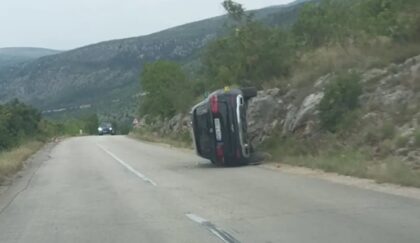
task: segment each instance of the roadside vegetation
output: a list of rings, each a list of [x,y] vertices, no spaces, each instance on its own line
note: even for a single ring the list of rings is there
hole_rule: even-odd
[[[97,134],[98,119],[96,115],[90,115],[77,119],[68,120],[61,122],[52,121],[44,119],[39,111],[32,107],[20,102],[17,99],[0,106],[0,183],[7,177],[12,175],[22,168],[24,161],[37,151],[47,142],[55,137],[79,135],[81,129],[85,131],[85,134]]]
[[[319,106],[320,131],[314,138],[306,138],[296,134],[284,135],[281,131],[263,144],[260,148],[272,154],[274,159],[283,162],[348,175],[375,179],[380,182],[391,182],[409,186],[420,186],[420,172],[412,169],[394,157],[392,151],[409,143],[408,138],[396,135],[396,124],[410,116],[410,108],[404,107],[391,120],[383,122],[380,126],[368,125],[360,123],[361,115],[367,112],[360,107],[359,98],[363,93],[364,88],[360,81],[362,72],[374,68],[383,68],[392,63],[401,63],[410,57],[420,55],[420,0],[327,0],[311,1],[301,8],[297,20],[290,26],[268,26],[256,21],[252,14],[244,10],[243,6],[230,0],[225,0],[223,5],[230,17],[230,21],[226,24],[227,34],[211,42],[201,52],[201,63],[193,75],[184,72],[180,64],[163,61],[147,65],[142,77],[143,91],[145,95],[141,100],[140,117],[148,116],[143,131],[158,119],[164,121],[179,113],[187,113],[194,101],[200,100],[207,92],[227,86],[255,86],[261,89],[277,87],[282,90],[295,89],[304,90],[314,85],[315,80],[327,74],[334,74],[334,78],[324,89],[325,94]],[[420,135],[418,131],[412,146],[420,143]],[[147,133],[156,136],[167,136],[155,130]]]
[[[133,132],[129,134],[130,137],[139,139],[150,142],[157,143],[167,144],[176,147],[184,148],[188,149],[192,149],[193,147],[192,141],[191,134],[188,132],[183,133],[176,136],[171,135],[163,136],[156,131],[158,130],[154,131],[149,127],[142,127],[144,128],[139,128],[137,129]]]
[[[350,69],[360,70],[387,65],[392,62],[400,62],[420,52],[420,15],[420,2],[416,0],[357,0],[353,1],[333,0],[324,0],[309,2],[302,8],[296,21],[291,27],[268,26],[256,21],[252,14],[245,11],[243,6],[230,0],[226,0],[222,4],[231,18],[227,24],[228,34],[209,43],[201,52],[201,63],[193,76],[188,74],[182,69],[181,64],[169,61],[159,61],[145,65],[141,80],[142,91],[144,95],[140,103],[140,114],[167,117],[171,117],[176,113],[188,111],[192,102],[207,92],[227,86],[255,86],[260,88],[279,87],[283,88],[304,86],[325,74],[333,72],[343,73]]]
[[[44,146],[44,142],[39,140],[28,140],[17,147],[10,150],[0,152],[0,185],[9,177],[13,175],[17,172],[22,169],[25,161],[32,155]]]

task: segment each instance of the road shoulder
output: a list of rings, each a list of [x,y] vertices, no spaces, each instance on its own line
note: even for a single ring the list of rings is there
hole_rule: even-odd
[[[57,142],[50,142],[45,145],[38,151],[26,160],[22,169],[18,172],[4,184],[0,186],[0,214],[11,204],[16,197],[30,185],[31,180],[43,163],[51,158],[50,154],[52,150],[57,144]]]
[[[378,183],[371,179],[365,179],[354,177],[341,175],[336,173],[326,172],[320,170],[294,166],[271,161],[254,165],[262,169],[267,169],[281,173],[285,173],[290,174],[328,181],[333,183],[350,186],[362,189],[385,193],[393,195],[406,197],[420,200],[420,188],[406,187],[395,184],[385,183]],[[158,146],[170,149],[181,151],[185,153],[194,154],[194,149],[180,148],[169,144],[147,141],[127,136],[134,141]]]
[[[356,187],[358,188],[400,196],[416,199],[420,200],[420,188],[399,186],[399,185],[387,183],[378,183],[371,179],[365,179],[354,177],[341,175],[336,173],[325,172],[321,170],[311,169],[303,167],[298,167],[285,164],[277,163],[264,163],[258,167],[266,169],[279,172],[303,176],[310,178],[320,179],[334,183],[339,184]]]

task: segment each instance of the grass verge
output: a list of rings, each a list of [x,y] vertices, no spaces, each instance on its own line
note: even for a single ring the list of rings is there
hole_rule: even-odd
[[[332,137],[324,140],[319,140],[318,147],[311,146],[314,142],[307,142],[292,138],[284,139],[271,140],[270,143],[262,148],[273,156],[271,160],[286,164],[314,169],[319,169],[326,172],[330,172],[361,178],[372,179],[379,183],[391,183],[400,185],[420,188],[420,170],[415,170],[400,159],[389,155],[380,158],[372,159],[368,152],[362,150],[339,144],[336,138]]]
[[[162,143],[181,148],[193,148],[192,143],[191,137],[189,133],[178,134],[177,136],[173,135],[174,136],[162,136],[155,132],[145,129],[137,129],[129,133],[129,137],[155,143]]]
[[[261,151],[269,152],[272,156],[272,160],[286,164],[313,169],[319,169],[326,172],[337,173],[343,175],[374,180],[379,183],[391,183],[400,185],[420,188],[420,171],[412,169],[398,158],[390,157],[378,160],[372,160],[366,151],[359,150],[341,145],[337,144],[337,138],[332,136],[322,139],[316,147],[313,142],[306,142],[293,138],[272,140],[267,144],[261,148]],[[145,129],[137,129],[129,134],[130,137],[151,142],[168,144],[175,147],[184,148],[192,148],[192,142],[189,134],[185,134],[177,136],[163,136],[159,135],[155,132]],[[323,147],[320,152],[320,146]]]
[[[32,140],[25,143],[20,146],[9,151],[5,151],[0,153],[0,184],[8,177],[13,175],[23,167],[24,161],[28,159],[32,155],[40,149],[44,144],[44,142],[36,140]]]
[[[326,172],[330,172],[361,178],[372,179],[379,183],[388,183],[397,184],[403,186],[416,187],[420,188],[420,171],[413,170],[397,159],[393,158],[390,158],[383,161],[370,161],[364,158],[364,156],[357,152],[351,153],[344,153],[340,155],[299,156],[287,156],[281,159],[281,163],[297,166],[305,167],[313,169],[319,169]]]

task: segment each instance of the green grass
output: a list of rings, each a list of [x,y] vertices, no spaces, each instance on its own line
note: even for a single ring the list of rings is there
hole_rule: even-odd
[[[13,149],[6,151],[0,153],[0,184],[8,177],[13,175],[20,170],[23,166],[24,161],[28,159],[32,155],[40,149],[44,144],[43,142],[37,140],[33,140],[22,144],[22,145]]]
[[[401,161],[396,158],[388,158],[380,164],[370,168],[368,174],[368,178],[374,179],[379,183],[391,183],[398,184],[404,186],[420,187],[420,170],[414,170],[410,168]]]
[[[364,179],[367,175],[366,174],[367,167],[364,161],[364,156],[358,153],[342,152],[344,153],[332,155],[321,155],[315,156],[311,155],[301,156],[288,156],[284,157],[281,161],[283,163],[315,169],[320,169],[326,172],[333,172],[338,173],[343,175],[363,177]]]
[[[370,161],[366,159],[364,155],[358,152],[345,152],[345,153],[334,155],[306,156],[290,156],[284,157],[281,161],[282,163],[314,169],[319,169],[327,172],[331,172],[354,177],[372,179],[379,183],[391,183],[400,185],[420,188],[420,171],[417,171],[410,168],[401,161],[395,158],[389,158],[383,161]]]
[[[168,136],[167,135],[163,136],[157,133],[147,129],[135,129],[134,131],[130,132],[129,136],[133,138],[155,143],[161,143],[168,144],[175,147],[184,148],[193,148],[192,141],[190,134],[187,132],[181,134]]]
[[[317,142],[306,141],[291,137],[275,137],[266,142],[260,149],[269,152],[273,157],[273,161],[296,166],[322,170],[326,172],[331,172],[354,177],[372,179],[380,183],[392,183],[404,186],[420,187],[420,170],[415,170],[411,168],[404,162],[399,159],[392,156],[389,148],[392,140],[384,140],[381,146],[381,156],[372,159],[371,149],[358,148],[343,144],[336,135],[329,135],[317,138]],[[389,135],[388,131],[384,134]]]
[[[329,73],[333,73],[346,71],[350,69],[355,70],[368,70],[374,68],[384,68],[393,63],[403,63],[406,59],[420,54],[420,46],[417,42],[403,44],[397,44],[387,40],[378,39],[366,46],[355,46],[343,47],[334,45],[320,48],[310,51],[305,52],[295,64],[293,67],[291,76],[286,79],[280,79],[276,81],[268,82],[268,87],[283,85],[286,83],[293,87],[301,89],[313,84],[319,78]],[[418,90],[420,88],[417,82],[412,82],[413,89]]]

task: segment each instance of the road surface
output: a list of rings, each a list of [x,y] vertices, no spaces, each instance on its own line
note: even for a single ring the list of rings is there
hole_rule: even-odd
[[[217,168],[188,152],[133,140],[122,136],[68,138],[49,150],[39,153],[29,166],[7,191],[0,195],[0,242],[29,242],[33,243],[60,242],[153,242],[283,242],[287,243],[300,242],[364,242],[387,243],[420,242],[420,201],[413,199],[337,184],[320,179],[285,173],[258,166],[227,168]]]

